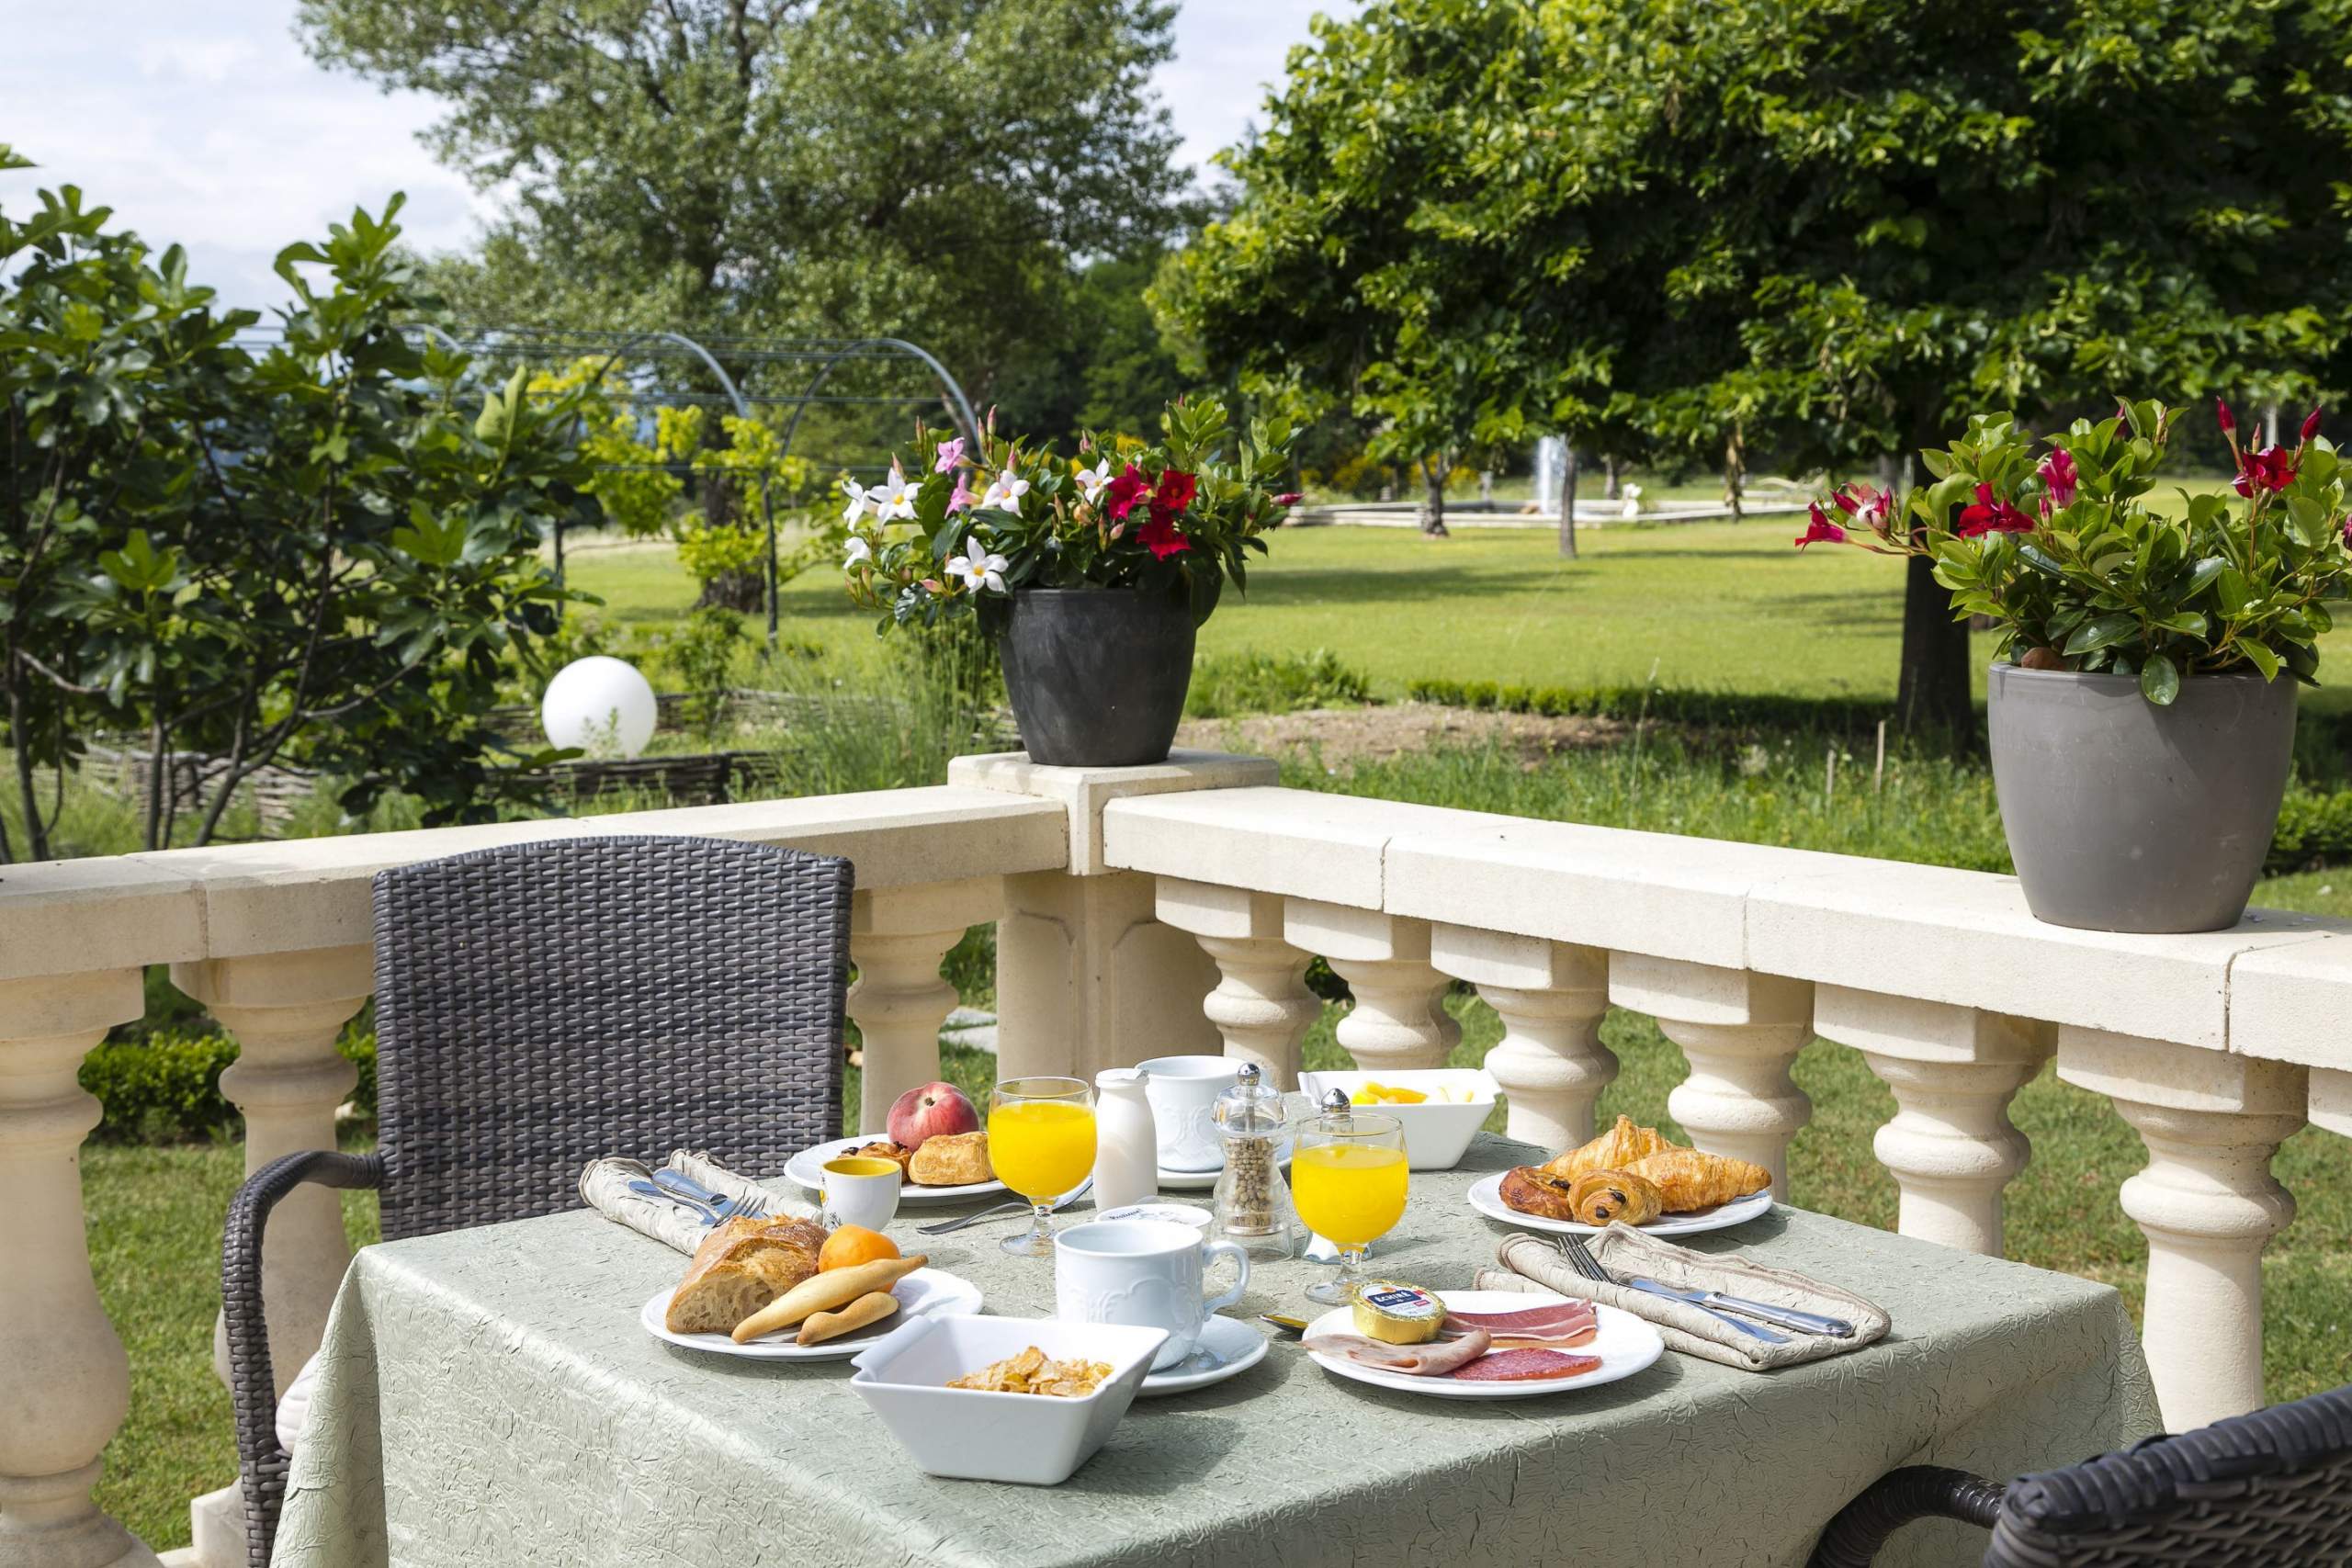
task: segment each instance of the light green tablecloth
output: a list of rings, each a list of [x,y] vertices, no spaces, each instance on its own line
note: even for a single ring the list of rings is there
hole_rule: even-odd
[[[683,1269],[680,1256],[586,1212],[379,1246],[354,1260],[327,1330],[317,1403],[294,1469],[276,1561],[288,1568],[718,1567],[942,1564],[1014,1568],[1110,1562],[1292,1568],[1324,1564],[1667,1565],[1801,1562],[1821,1524],[1865,1484],[1903,1463],[1941,1462],[1999,1477],[2074,1461],[2155,1430],[2154,1401],[2128,1314],[2110,1288],[1786,1209],[1698,1245],[1738,1249],[1871,1294],[1893,1314],[1894,1333],[1875,1347],[1762,1375],[1670,1354],[1635,1379],[1523,1401],[1466,1404],[1378,1391],[1324,1373],[1287,1342],[1239,1378],[1186,1396],[1138,1402],[1104,1451],[1056,1490],[929,1479],[846,1387],[846,1361],[797,1367],[712,1357],[656,1342],[638,1326],[639,1305]],[[1442,1289],[1465,1285],[1506,1232],[1465,1206],[1468,1185],[1535,1152],[1485,1137],[1458,1171],[1415,1173],[1408,1217],[1375,1253],[1380,1272]],[[976,1280],[997,1314],[1040,1316],[1051,1311],[1051,1262],[1004,1257],[993,1224],[928,1245],[933,1264]],[[1984,1535],[1941,1523],[1909,1526],[1882,1563],[1975,1562]],[[1301,1310],[1312,1264],[1261,1267],[1242,1311]],[[891,1229],[900,1235],[940,1211],[907,1211]]]

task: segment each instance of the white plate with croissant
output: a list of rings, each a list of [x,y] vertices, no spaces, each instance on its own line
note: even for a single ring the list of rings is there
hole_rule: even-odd
[[[1769,1172],[1750,1162],[1680,1145],[1621,1114],[1611,1130],[1541,1166],[1521,1167],[1475,1183],[1467,1195],[1471,1207],[1491,1218],[1532,1230],[1563,1234],[1593,1235],[1615,1222],[1663,1235],[1712,1231],[1739,1224],[1769,1211],[1773,1201]]]

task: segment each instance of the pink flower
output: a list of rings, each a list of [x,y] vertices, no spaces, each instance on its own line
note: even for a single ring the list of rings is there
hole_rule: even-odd
[[[1149,490],[1148,483],[1136,467],[1129,462],[1121,474],[1111,480],[1105,491],[1105,510],[1112,520],[1124,520],[1136,504]]]
[[[946,512],[951,514],[968,509],[971,505],[973,499],[967,484],[967,476],[960,471],[957,476],[956,485],[946,505]]]
[[[1963,509],[1953,532],[1964,539],[1978,537],[1989,533],[2017,533],[2032,531],[2034,523],[2007,500],[1996,500],[1990,484],[1981,483],[1975,487],[1976,502]]]
[[[2239,472],[2233,485],[2239,495],[2251,498],[2257,491],[2274,495],[2284,491],[2295,480],[2297,470],[2293,453],[2276,446],[2260,451],[2241,453]]]
[[[2221,430],[2225,435],[2233,434],[2237,427],[2234,416],[2226,401],[2217,397],[2216,401],[2217,420]]]
[[[1859,481],[1853,481],[1833,495],[1832,500],[1844,513],[1883,536],[1887,531],[1894,497],[1892,491],[1882,491]]]
[[[1801,549],[1815,542],[1846,542],[1847,536],[1845,529],[1831,522],[1819,504],[1810,503],[1808,510],[1810,522],[1805,534],[1793,540],[1795,547]]]
[[[2306,444],[2319,433],[2323,410],[2319,407],[2315,406],[2303,422],[2300,431],[2300,441]]]
[[[934,467],[934,472],[945,473],[956,468],[962,458],[966,444],[960,436],[942,443],[937,451]]]
[[[1136,536],[1158,560],[1191,550],[1190,541],[1176,528],[1172,513],[1162,513],[1156,506]]]
[[[1296,506],[1303,499],[1303,492],[1285,492],[1272,497],[1272,504],[1278,507],[1288,508]]]
[[[2048,488],[2048,499],[2053,507],[2062,510],[2071,504],[2075,498],[2078,487],[2078,472],[2070,453],[2058,447],[2044,457],[2039,467],[2039,472]]]

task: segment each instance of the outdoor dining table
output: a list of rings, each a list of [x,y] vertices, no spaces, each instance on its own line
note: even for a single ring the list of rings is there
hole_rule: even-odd
[[[850,1364],[756,1362],[671,1347],[639,1325],[640,1304],[683,1270],[682,1256],[585,1210],[375,1246],[352,1262],[325,1334],[320,1387],[294,1465],[275,1562],[288,1568],[497,1568],[506,1564],[1024,1568],[1136,1562],[1297,1568],[1317,1564],[1800,1563],[1827,1517],[1890,1468],[1931,1461],[2001,1477],[2082,1460],[2158,1429],[2147,1371],[2121,1298],[2110,1287],[1783,1207],[1736,1229],[1682,1239],[1815,1275],[1872,1297],[1891,1313],[1892,1334],[1864,1349],[1763,1374],[1673,1353],[1623,1382],[1499,1402],[1440,1400],[1371,1387],[1325,1372],[1289,1342],[1236,1378],[1188,1394],[1137,1400],[1102,1451],[1055,1489],[937,1479],[922,1474],[849,1387]],[[1464,1194],[1479,1177],[1544,1155],[1484,1134],[1457,1170],[1415,1172],[1406,1218],[1374,1251],[1374,1273],[1441,1289],[1464,1287],[1510,1230],[1470,1211]],[[990,1314],[1050,1315],[1052,1262],[1003,1255],[997,1224],[927,1239],[911,1226],[956,1211],[906,1206],[890,1230],[903,1247],[981,1286]],[[1301,1292],[1328,1269],[1299,1258],[1259,1264],[1240,1312],[1313,1314]],[[1984,1532],[1932,1522],[1901,1531],[1883,1563],[1976,1562]]]

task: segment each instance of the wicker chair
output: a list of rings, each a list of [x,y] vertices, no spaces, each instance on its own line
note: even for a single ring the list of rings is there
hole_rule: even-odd
[[[1902,1525],[1922,1517],[1954,1517],[1991,1529],[1985,1568],[2111,1568],[2154,1563],[2226,1568],[2352,1562],[2352,1384],[2179,1435],[2149,1438],[2129,1450],[2003,1484],[1947,1468],[1907,1466],[1882,1478],[1833,1517],[1810,1560],[1812,1568],[1866,1568],[1888,1536]]]
[[[303,1183],[379,1190],[383,1236],[396,1239],[576,1208],[578,1173],[590,1157],[618,1153],[658,1162],[677,1147],[697,1147],[750,1174],[775,1173],[797,1150],[839,1134],[852,869],[847,861],[763,846],[686,838],[604,837],[529,843],[462,854],[380,873],[373,884],[380,1141],[373,1156],[312,1150],[279,1158],[245,1181],[230,1211],[223,1249],[222,1290],[250,1562],[267,1568],[290,1462],[274,1430],[277,1395],[263,1313],[261,1240],[272,1207]]]

